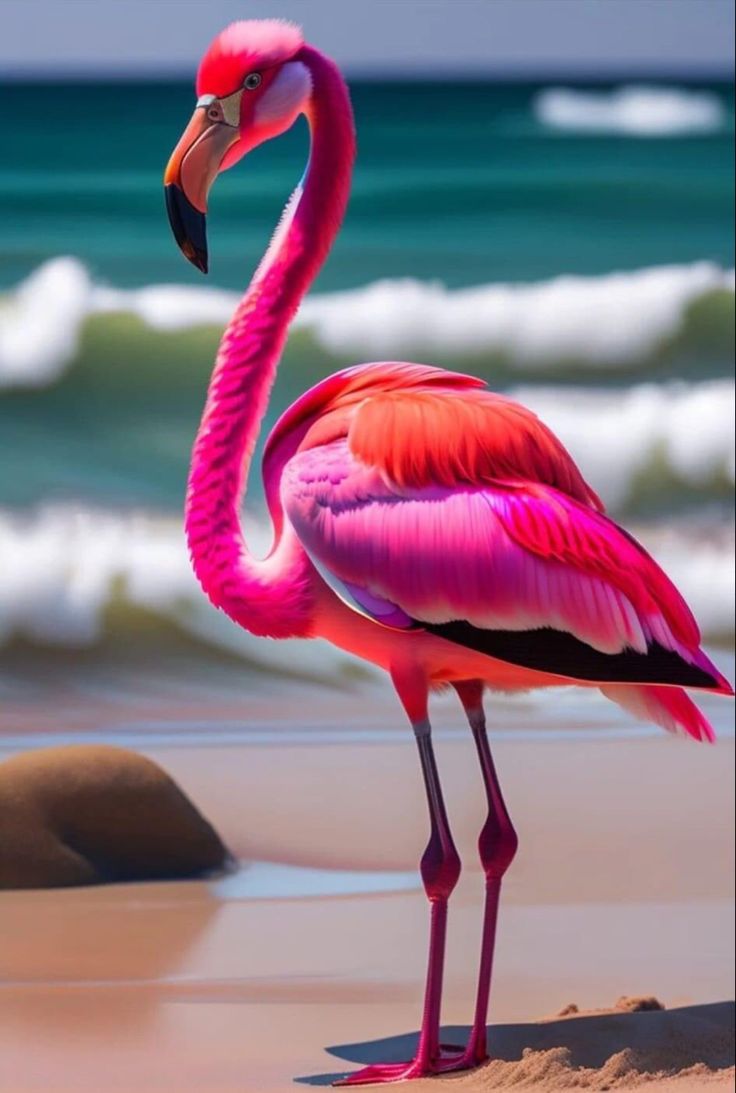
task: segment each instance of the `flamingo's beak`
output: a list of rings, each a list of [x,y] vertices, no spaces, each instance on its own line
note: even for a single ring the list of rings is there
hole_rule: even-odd
[[[170,224],[177,243],[185,257],[205,274],[208,268],[206,227],[207,195],[227,152],[239,137],[239,128],[230,109],[222,109],[231,105],[227,100],[217,100],[213,95],[203,95],[198,102],[194,114],[172,154],[164,175],[165,197]]]

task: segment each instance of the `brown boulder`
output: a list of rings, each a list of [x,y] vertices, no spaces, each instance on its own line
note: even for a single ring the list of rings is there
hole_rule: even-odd
[[[33,750],[11,757],[0,764],[0,889],[41,888],[137,880],[193,877],[228,865],[229,853],[216,832],[167,773],[154,762],[132,751],[105,745],[75,745]]]

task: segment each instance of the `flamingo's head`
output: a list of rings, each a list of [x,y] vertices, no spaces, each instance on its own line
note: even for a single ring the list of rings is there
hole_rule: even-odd
[[[177,242],[185,256],[203,272],[207,272],[206,212],[208,192],[217,174],[235,163],[247,152],[266,140],[284,132],[306,108],[311,94],[310,71],[298,58],[303,42],[301,31],[292,24],[278,20],[253,20],[233,23],[217,36],[201,60],[196,82],[197,102],[193,116],[171,156],[164,175],[165,194],[170,223]]]

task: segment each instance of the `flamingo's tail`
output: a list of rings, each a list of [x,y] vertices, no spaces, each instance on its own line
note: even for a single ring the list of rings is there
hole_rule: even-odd
[[[639,686],[635,685],[608,685],[600,688],[602,693],[632,714],[638,719],[655,723],[672,733],[683,732],[699,741],[715,742],[715,733],[710,723],[684,691],[680,688],[655,685]]]

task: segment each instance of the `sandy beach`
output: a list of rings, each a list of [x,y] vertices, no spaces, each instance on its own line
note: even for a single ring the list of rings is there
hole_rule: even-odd
[[[0,756],[63,737],[126,741],[165,767],[216,826],[243,865],[235,874],[209,880],[2,893],[0,897],[0,1087],[6,1093],[187,1093],[285,1093],[299,1083],[320,1086],[368,1061],[407,1058],[419,1023],[428,913],[415,868],[426,836],[425,809],[413,743],[387,691],[369,682],[342,693],[289,684],[267,702],[268,680],[249,684],[248,717],[222,686],[217,710],[203,682],[180,680],[178,693],[126,697],[124,687],[77,688],[48,671],[43,692],[18,689],[5,708]],[[733,1083],[732,998],[733,942],[733,744],[728,703],[707,702],[723,737],[716,747],[698,746],[632,725],[612,707],[556,692],[540,707],[535,696],[489,703],[497,760],[522,847],[505,885],[489,1035],[494,1061],[478,1072],[413,1084],[413,1089],[594,1088],[702,1089]],[[443,1022],[448,1043],[460,1043],[472,1011],[483,885],[473,849],[483,805],[471,744],[455,705],[443,696],[436,704],[437,750],[464,872],[452,902]],[[604,1013],[622,996],[657,996],[666,1012]],[[582,1015],[555,1017],[573,1002]]]

